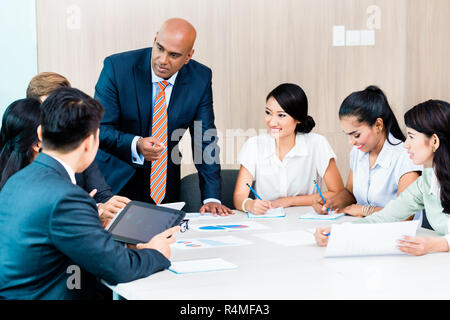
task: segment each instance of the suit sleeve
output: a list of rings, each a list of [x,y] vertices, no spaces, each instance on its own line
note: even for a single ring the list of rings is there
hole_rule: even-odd
[[[171,262],[156,250],[145,249],[141,250],[127,249],[120,243],[114,240],[110,234],[102,228],[98,215],[95,202],[78,188],[71,192],[63,199],[56,203],[51,218],[49,227],[51,241],[57,248],[83,269],[113,285],[138,279],[169,267]]]
[[[84,177],[84,184],[82,188],[89,193],[94,189],[98,189],[94,196],[94,200],[98,203],[103,203],[107,201],[114,196],[112,189],[106,182],[104,177],[102,173],[98,167],[95,160],[94,160],[90,166],[82,173]]]
[[[220,150],[218,144],[217,130],[214,123],[213,99],[212,92],[212,81],[211,83],[212,74],[209,69],[208,77],[208,81],[197,110],[194,122],[189,126],[192,142],[192,152],[193,152],[195,165],[199,175],[199,184],[201,192],[201,201],[210,198],[220,199],[221,195],[220,156]],[[202,132],[201,138],[193,133],[195,132]],[[195,161],[197,159],[201,159],[203,161]]]
[[[100,125],[100,148],[106,152],[112,154],[125,162],[130,163],[132,158],[131,153],[131,147],[132,141],[135,135],[123,132],[118,129],[120,118],[120,111],[121,107],[113,63],[109,57],[104,60],[104,65],[95,88],[95,99],[101,103],[105,109],[105,112]]]

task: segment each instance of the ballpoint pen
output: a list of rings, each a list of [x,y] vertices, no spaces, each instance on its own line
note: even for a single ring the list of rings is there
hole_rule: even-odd
[[[262,200],[261,198],[251,186],[247,183],[246,185],[249,187],[251,192],[260,200]]]
[[[318,191],[318,192],[324,203],[325,205],[326,201],[316,181],[317,180],[313,180],[314,183]],[[327,207],[327,212],[330,213],[330,209],[328,208]]]

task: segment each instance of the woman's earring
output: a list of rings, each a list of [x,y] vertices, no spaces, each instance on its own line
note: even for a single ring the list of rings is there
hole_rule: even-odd
[[[436,150],[435,146],[432,146],[432,152],[434,153]]]

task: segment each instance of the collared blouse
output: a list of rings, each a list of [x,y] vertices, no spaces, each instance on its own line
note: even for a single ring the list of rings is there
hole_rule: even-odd
[[[353,193],[358,204],[363,205],[374,205],[379,207],[383,207],[390,201],[397,197],[399,179],[405,174],[414,171],[421,171],[423,166],[419,165],[415,165],[409,157],[407,150],[403,146],[403,142],[397,139],[390,134],[388,140],[396,145],[391,144],[386,140],[372,168],[369,167],[369,152],[363,152],[355,147],[350,151],[350,167],[353,172]]]
[[[324,136],[314,133],[297,133],[294,147],[286,154],[282,161],[277,156],[275,139],[268,134],[263,134],[249,138],[243,146],[238,157],[238,162],[250,172],[255,182],[256,191],[262,199],[272,201],[282,197],[288,197],[300,195],[309,195],[317,193],[313,180],[316,179],[319,185],[328,167],[331,158],[337,158],[327,140]]]

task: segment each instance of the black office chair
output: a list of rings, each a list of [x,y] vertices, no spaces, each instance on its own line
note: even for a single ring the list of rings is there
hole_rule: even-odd
[[[198,212],[198,211],[202,205],[200,191],[199,186],[199,182],[198,173],[193,173],[182,178],[180,184],[180,195],[181,201],[184,201],[186,203],[182,211],[189,212]],[[225,169],[221,170],[222,186],[222,193],[221,200],[222,204],[226,206],[231,209],[234,209],[233,200],[233,194],[236,181],[239,170]]]
[[[422,212],[422,227],[428,229],[433,230],[433,229],[429,223],[428,219],[427,218],[425,209],[423,209]]]

